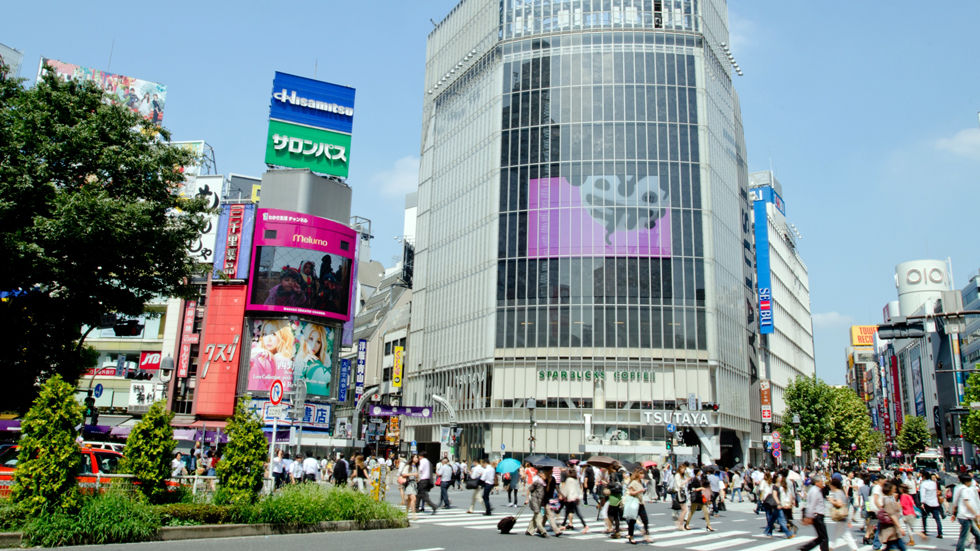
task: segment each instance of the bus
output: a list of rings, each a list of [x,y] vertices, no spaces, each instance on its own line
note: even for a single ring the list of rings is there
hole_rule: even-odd
[[[925,450],[914,457],[914,465],[917,470],[924,470],[939,471],[940,467],[943,463],[943,457],[940,448],[926,448]]]

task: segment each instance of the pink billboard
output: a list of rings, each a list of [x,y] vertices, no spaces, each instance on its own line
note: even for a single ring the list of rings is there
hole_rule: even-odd
[[[579,185],[572,185],[564,178],[529,179],[528,211],[528,258],[541,258],[572,256],[630,256],[669,257],[671,253],[671,237],[668,192],[656,176],[649,176],[638,180],[632,177],[606,176],[589,176]]]
[[[255,311],[308,315],[344,321],[349,320],[356,232],[341,223],[301,213],[276,209],[257,209],[250,272],[247,310]]]

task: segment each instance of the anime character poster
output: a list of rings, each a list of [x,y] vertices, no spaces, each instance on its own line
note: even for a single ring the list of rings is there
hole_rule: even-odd
[[[292,391],[300,382],[306,382],[307,396],[329,397],[331,392],[336,345],[336,330],[312,322],[295,320],[254,320],[251,324],[251,344],[249,366],[248,391],[268,391],[273,381],[282,380],[286,391]]]
[[[59,78],[66,81],[93,81],[106,93],[106,97],[113,103],[123,105],[156,125],[162,124],[162,118],[166,100],[167,90],[166,85],[127,76],[109,73],[56,60],[42,57],[37,79],[40,80],[45,66],[50,67]]]

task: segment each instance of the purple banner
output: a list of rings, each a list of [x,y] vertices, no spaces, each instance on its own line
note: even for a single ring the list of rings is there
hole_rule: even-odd
[[[369,416],[380,417],[405,416],[419,418],[429,418],[432,414],[432,407],[402,406],[369,405],[367,409]]]
[[[580,186],[574,186],[564,178],[531,179],[529,183],[528,218],[528,257],[535,258],[570,256],[630,256],[671,257],[670,213],[667,189],[662,189],[658,176],[640,178],[613,176],[588,176]]]

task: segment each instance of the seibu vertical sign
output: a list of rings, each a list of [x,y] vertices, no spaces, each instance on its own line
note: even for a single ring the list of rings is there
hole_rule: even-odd
[[[904,420],[899,377],[897,356],[893,355],[889,356],[890,364],[890,370],[892,375],[893,391],[894,417],[894,424],[896,434],[900,433]]]
[[[199,342],[199,335],[193,332],[196,313],[197,301],[187,301],[182,324],[181,345],[177,371],[177,377],[182,378],[186,378],[188,374],[191,352],[191,346]]]
[[[197,415],[224,417],[231,416],[234,412],[236,390],[241,353],[241,345],[247,286],[243,285],[213,285],[210,292],[198,366],[200,366],[195,399],[195,411]]]

